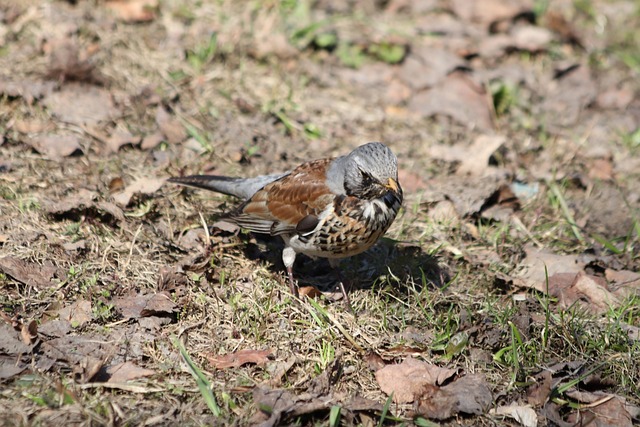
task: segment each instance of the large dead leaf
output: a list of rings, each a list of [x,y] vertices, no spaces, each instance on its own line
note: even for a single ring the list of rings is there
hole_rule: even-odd
[[[244,349],[221,356],[213,355],[206,355],[207,360],[217,369],[225,369],[233,367],[238,367],[248,363],[260,365],[264,365],[272,355],[273,351],[269,349],[265,350],[260,350]]]
[[[75,154],[82,153],[82,149],[79,136],[73,135],[39,134],[33,137],[34,138],[27,139],[27,143],[35,150],[40,153],[53,160],[58,160]]]
[[[508,416],[518,422],[525,427],[537,427],[538,423],[538,418],[536,412],[532,407],[528,405],[524,406],[512,404],[505,406],[501,406],[490,411],[491,414]]]
[[[485,89],[474,82],[462,72],[454,72],[441,81],[431,89],[420,92],[411,99],[408,104],[409,110],[425,117],[440,115],[449,116],[461,124],[477,127],[484,130],[493,129],[493,109]]]
[[[16,363],[15,357],[0,356],[0,380],[6,380],[11,378],[19,374],[26,369],[26,365],[22,366]]]
[[[455,370],[439,367],[410,357],[406,359],[400,364],[388,365],[383,368],[375,372],[376,379],[382,391],[389,395],[393,393],[394,401],[398,403],[409,403],[422,396],[427,385],[439,386],[456,374]]]
[[[91,302],[83,299],[79,299],[73,303],[59,310],[58,313],[60,320],[69,322],[72,327],[79,327],[91,321],[93,317]]]
[[[8,355],[16,355],[30,352],[32,348],[32,344],[25,344],[20,338],[20,334],[9,325],[3,322],[0,322],[0,353]]]
[[[106,368],[106,373],[109,377],[107,381],[111,383],[121,383],[135,379],[153,375],[157,372],[153,370],[139,367],[130,361],[125,362],[110,366]]]
[[[504,20],[510,19],[521,13],[526,12],[529,8],[528,2],[524,0],[484,0],[481,2],[470,2],[466,0],[451,0],[450,4],[454,13],[464,21],[481,23],[488,28],[489,24]]]
[[[168,111],[160,105],[157,110],[155,119],[157,124],[169,143],[173,144],[181,142],[186,139],[187,133],[184,127],[178,119],[170,115]]]
[[[521,269],[514,279],[515,285],[533,288],[546,294],[548,288],[549,295],[558,298],[560,305],[565,308],[569,307],[576,303],[581,303],[588,309],[596,313],[602,313],[619,303],[620,299],[640,292],[640,275],[630,272],[615,272],[611,270],[603,277],[588,274],[584,271],[586,264],[574,255],[559,255],[530,246],[525,249],[527,255],[520,265]],[[545,274],[545,265],[548,273],[548,284]],[[612,282],[608,282],[608,277]]]
[[[177,311],[177,307],[166,292],[160,292],[155,294],[137,294],[114,298],[113,303],[115,307],[125,319],[138,318],[152,316],[163,316],[172,315]]]
[[[413,50],[403,63],[399,75],[414,91],[431,87],[437,84],[441,81],[452,71],[456,68],[464,64],[463,60],[449,50],[432,46],[423,46]]]
[[[47,73],[47,77],[57,81],[71,81],[95,83],[101,83],[104,79],[96,72],[95,65],[90,60],[90,56],[89,52],[94,50],[93,47],[87,50],[81,50],[77,40],[66,36],[60,39],[48,40],[43,48],[49,55],[49,67]]]
[[[119,111],[116,107],[111,96],[110,92],[105,89],[85,84],[75,83],[71,83],[63,86],[59,91],[49,93],[44,99],[43,103],[52,114],[60,120],[78,125],[94,125],[98,123],[114,119],[119,115]]]
[[[489,161],[491,157],[506,141],[506,137],[499,135],[479,135],[470,146],[464,149],[464,153],[460,158],[461,163],[456,172],[462,174],[476,175],[477,176],[482,175],[489,167]],[[468,154],[473,152],[473,156]]]
[[[491,392],[483,376],[479,375],[468,375],[457,379],[441,388],[434,385],[426,385],[423,393],[418,399],[418,408],[417,412],[428,418],[443,419],[449,418],[459,413],[479,415],[486,412],[489,408],[493,400]]]
[[[130,23],[145,22],[155,19],[158,6],[158,0],[110,0],[105,3],[106,7],[113,11],[119,20]]]
[[[12,98],[22,97],[28,104],[32,104],[34,100],[40,99],[52,91],[56,87],[56,83],[45,81],[24,79],[17,81],[0,80],[0,93]]]
[[[566,126],[573,125],[577,120],[586,107],[594,102],[597,94],[597,88],[589,67],[582,64],[570,64],[556,70],[556,76],[545,89],[545,96],[542,106],[546,113],[547,118],[554,124],[561,126]]]
[[[28,286],[33,286],[39,289],[45,289],[57,285],[53,281],[54,278],[62,276],[62,272],[57,268],[52,265],[42,265],[26,261],[10,256],[0,258],[0,271],[20,282]]]
[[[48,203],[46,207],[47,213],[55,219],[69,219],[77,221],[86,216],[97,217],[105,222],[108,222],[113,219],[124,222],[125,218],[122,209],[110,202],[99,200],[99,194],[85,189],[79,189],[78,193],[73,193],[69,195],[61,200]]]
[[[162,187],[166,179],[167,178],[140,178],[128,186],[121,192],[113,194],[114,201],[119,205],[124,207],[128,206],[132,198],[136,194],[152,194]]]

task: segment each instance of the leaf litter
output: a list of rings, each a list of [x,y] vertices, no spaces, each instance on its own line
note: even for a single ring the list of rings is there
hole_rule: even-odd
[[[475,425],[481,415],[492,422],[628,425],[639,419],[633,384],[638,362],[627,357],[639,334],[634,302],[638,292],[636,162],[638,110],[633,60],[614,39],[634,27],[631,1],[610,6],[596,0],[587,14],[566,4],[534,10],[528,1],[491,1],[472,7],[462,0],[348,4],[334,1],[285,3],[248,14],[232,2],[211,4],[116,0],[96,5],[77,2],[0,6],[0,69],[0,117],[3,157],[0,173],[0,284],[4,314],[0,332],[0,375],[9,390],[0,399],[0,412],[32,423],[75,422],[106,424],[103,407],[115,423],[280,423],[315,424],[338,414],[344,425],[383,423],[385,415],[404,420],[419,417]],[[369,139],[386,141],[398,155],[406,203],[387,239],[367,253],[345,262],[359,319],[349,318],[316,287],[302,286],[331,316],[332,322],[292,304],[278,283],[280,246],[219,225],[220,213],[233,208],[232,202],[218,195],[161,188],[166,176],[202,171],[239,176],[284,170],[304,160],[341,154]],[[166,337],[189,330],[188,350],[202,363],[225,368],[210,374],[213,393],[232,408],[215,420],[179,365],[179,356]],[[447,374],[397,376],[384,385],[376,380],[381,372],[401,366],[416,357],[431,361],[420,369]],[[329,290],[328,279],[313,262],[301,257],[302,282]],[[384,406],[388,392],[419,378],[411,402]],[[510,322],[533,352],[526,352],[509,340]],[[452,337],[469,337],[459,353],[447,351]],[[338,330],[346,332],[369,357],[357,352]],[[140,400],[131,393],[161,391]],[[587,346],[599,336],[607,343]]]

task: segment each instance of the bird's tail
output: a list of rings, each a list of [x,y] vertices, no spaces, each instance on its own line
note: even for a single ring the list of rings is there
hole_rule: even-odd
[[[197,175],[169,178],[167,182],[197,188],[208,190],[233,196],[243,199],[249,199],[258,191],[268,184],[279,179],[288,173],[281,173],[279,174],[265,175],[252,178],[238,178],[222,176],[208,175]]]

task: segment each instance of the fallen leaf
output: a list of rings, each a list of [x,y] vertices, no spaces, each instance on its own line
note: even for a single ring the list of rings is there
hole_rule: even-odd
[[[567,421],[575,425],[581,424],[581,420],[585,417],[581,413],[591,415],[593,420],[591,425],[600,426],[631,427],[633,424],[631,416],[625,406],[625,399],[619,396],[609,394],[601,392],[581,392],[577,393],[569,391],[566,394],[584,404],[580,411],[572,411],[567,417]]]
[[[409,403],[420,397],[424,390],[425,386],[430,385],[437,386],[442,384],[456,373],[456,370],[440,367],[409,357],[399,364],[388,365],[375,372],[376,379],[382,391],[389,395],[393,394],[394,401],[398,403]]]
[[[185,128],[179,120],[171,115],[169,113],[163,106],[159,106],[157,110],[155,119],[161,131],[166,138],[168,143],[173,144],[181,142],[187,138],[187,134]]]
[[[418,408],[417,412],[425,417],[439,419],[447,419],[459,413],[476,415],[484,413],[488,410],[493,400],[491,392],[484,378],[480,375],[469,375],[457,379],[441,388],[434,385],[427,385],[418,399]]]
[[[137,180],[126,187],[122,192],[114,194],[112,197],[117,204],[124,207],[128,206],[131,201],[131,198],[136,194],[152,194],[162,187],[167,178],[148,178],[144,177]]]
[[[26,345],[30,345],[35,341],[38,336],[38,323],[34,320],[32,320],[26,324],[23,323],[21,329],[21,336],[22,340]]]
[[[518,25],[511,30],[510,34],[512,38],[510,45],[510,47],[520,50],[535,53],[546,50],[548,46],[553,39],[553,36],[551,32],[545,28],[532,25]]]
[[[29,286],[33,286],[39,289],[46,289],[57,285],[51,281],[57,277],[61,277],[61,271],[52,265],[41,265],[10,256],[0,258],[0,271],[11,277],[19,282]]]
[[[253,401],[258,410],[254,416],[249,420],[249,424],[261,427],[273,427],[283,425],[285,419],[298,417],[318,411],[326,411],[331,405],[331,400],[321,399],[317,395],[307,394],[300,396],[285,390],[276,389],[274,390],[265,388],[258,386],[253,389]]]
[[[471,3],[465,0],[452,0],[451,5],[452,11],[464,21],[480,23],[488,28],[490,24],[498,21],[510,19],[523,12],[527,11],[527,2],[519,0],[484,0],[480,3],[472,2]]]
[[[493,108],[490,103],[485,89],[474,82],[462,72],[454,72],[430,89],[419,92],[408,102],[408,109],[425,117],[440,115],[448,116],[460,123],[471,127],[475,126],[483,130],[493,130]]]
[[[80,299],[69,305],[57,311],[60,319],[61,320],[68,321],[74,328],[78,328],[91,321],[93,317],[91,302],[83,299]]]
[[[30,352],[33,346],[29,344],[25,344],[20,338],[18,332],[14,330],[11,326],[3,322],[0,322],[0,353],[12,356]]]
[[[90,85],[79,83],[71,83],[63,86],[59,91],[50,93],[45,96],[43,103],[52,114],[61,121],[72,123],[78,125],[94,125],[98,123],[114,119],[121,114],[114,103],[110,92],[106,89]]]
[[[141,139],[139,136],[135,136],[127,131],[117,130],[110,135],[106,140],[106,145],[109,151],[113,153],[117,152],[120,148],[126,145],[136,145],[140,143]]]
[[[451,72],[458,67],[464,65],[464,61],[450,50],[433,46],[422,46],[411,50],[411,54],[404,60],[399,73],[400,78],[410,86],[415,91],[425,89],[434,86],[444,79]]]
[[[163,316],[172,315],[177,311],[177,307],[166,292],[160,292],[155,294],[137,294],[114,298],[113,301],[114,306],[125,319],[137,318],[153,316]]]
[[[490,414],[508,416],[518,422],[525,427],[536,427],[538,424],[538,419],[536,411],[532,407],[527,405],[524,406],[512,404],[507,406],[501,406],[490,410]]]
[[[573,273],[574,275],[584,270],[585,263],[579,261],[577,256],[556,254],[546,249],[540,249],[531,245],[525,247],[526,258],[518,266],[519,271],[516,275],[517,285],[535,289],[546,294],[546,283],[545,268],[548,275],[550,277],[558,273]]]
[[[257,350],[245,349],[222,356],[207,355],[206,358],[216,369],[226,369],[234,367],[239,367],[247,363],[256,364],[260,366],[265,364],[273,353],[271,349],[265,350]]]
[[[63,82],[68,81],[95,83],[102,83],[104,79],[96,72],[95,66],[90,60],[90,56],[87,51],[80,51],[80,47],[76,39],[67,36],[60,39],[47,40],[44,50],[49,54],[49,64],[47,72],[47,77],[51,79]]]
[[[0,380],[6,380],[10,379],[19,374],[26,369],[26,365],[21,367],[16,362],[15,357],[8,357],[0,354]]]
[[[76,154],[82,153],[82,148],[80,144],[80,138],[75,135],[40,134],[28,139],[27,142],[33,149],[53,160],[58,160]]]
[[[33,104],[33,101],[41,98],[53,91],[56,86],[55,82],[35,80],[23,79],[19,81],[12,81],[0,80],[0,93],[13,98],[21,97],[29,104]]]
[[[303,287],[299,287],[299,294],[301,297],[303,296],[314,299],[322,296],[322,294],[318,289],[313,286],[301,286]]]
[[[164,140],[164,136],[162,132],[155,132],[144,137],[141,143],[141,149],[148,150],[154,148],[160,144]]]
[[[158,0],[110,0],[105,3],[106,7],[114,12],[119,20],[129,23],[146,22],[153,20],[156,16],[156,12],[158,8]]]
[[[387,365],[381,356],[374,351],[370,351],[364,356],[364,360],[367,366],[371,371],[376,372],[383,368]]]
[[[102,201],[98,199],[99,195],[96,193],[85,189],[81,189],[76,193],[72,193],[61,200],[48,203],[46,207],[47,213],[55,219],[59,220],[64,219],[70,219],[78,222],[82,217],[87,216],[101,219],[104,223],[114,219],[118,221],[124,221],[125,217],[122,209],[110,202]]]
[[[107,382],[112,383],[121,383],[135,379],[154,375],[156,372],[150,369],[142,368],[129,361],[110,366],[106,368],[106,373],[109,377]]]
[[[460,174],[476,176],[482,175],[490,165],[489,160],[498,149],[503,146],[506,141],[506,137],[499,135],[479,135],[468,148],[464,150],[464,154],[461,158],[461,163],[456,172]],[[468,154],[473,152],[473,156]]]
[[[544,405],[551,394],[552,376],[551,372],[547,370],[543,370],[534,377],[535,383],[530,385],[527,389],[527,402],[534,407],[540,407]]]

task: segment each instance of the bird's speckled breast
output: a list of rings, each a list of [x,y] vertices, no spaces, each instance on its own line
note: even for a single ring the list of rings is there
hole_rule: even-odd
[[[291,246],[297,251],[312,256],[327,258],[343,258],[358,254],[370,248],[387,230],[396,218],[402,201],[399,195],[389,192],[383,198],[370,201],[344,196],[337,197],[333,205],[320,220],[321,222],[313,233],[298,236],[290,241]]]

